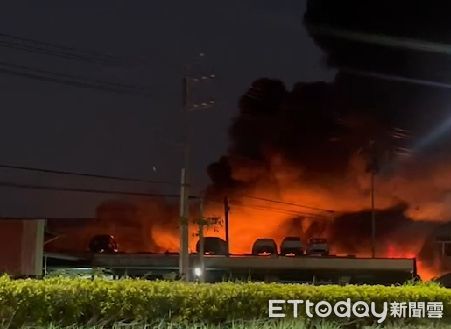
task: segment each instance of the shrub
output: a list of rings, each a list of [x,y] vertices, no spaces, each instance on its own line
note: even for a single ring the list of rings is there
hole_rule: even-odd
[[[267,319],[268,299],[308,299],[314,302],[325,300],[331,303],[348,298],[381,304],[385,301],[439,301],[444,303],[444,320],[451,320],[451,291],[437,285],[423,284],[386,287],[382,286],[316,286],[296,284],[228,283],[203,284],[159,281],[155,282],[141,280],[127,279],[112,281],[101,279],[90,280],[59,277],[41,280],[12,280],[7,277],[0,277],[0,318],[3,323],[10,323],[15,326],[31,323],[35,325],[53,323],[64,325],[77,324],[85,324],[102,321],[110,323],[126,320],[149,322],[165,320],[185,322],[215,323],[236,320]]]

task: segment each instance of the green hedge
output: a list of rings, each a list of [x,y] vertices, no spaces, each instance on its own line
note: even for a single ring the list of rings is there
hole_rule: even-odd
[[[155,282],[128,279],[116,281],[63,278],[54,278],[42,280],[12,280],[6,277],[0,277],[0,316],[1,322],[12,325],[58,323],[65,325],[105,321],[112,322],[125,320],[144,321],[152,322],[164,319],[175,321],[204,322],[218,322],[234,320],[268,318],[268,299],[308,299],[314,302],[322,300],[334,302],[350,298],[354,301],[359,300],[380,303],[384,301],[439,301],[444,303],[444,314],[445,320],[451,321],[451,291],[432,284],[409,285],[392,287],[376,286],[317,286],[289,284],[239,283],[202,284],[175,282]]]

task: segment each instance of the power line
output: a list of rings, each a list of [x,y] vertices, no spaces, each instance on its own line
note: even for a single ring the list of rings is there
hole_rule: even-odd
[[[0,73],[29,78],[31,79],[68,85],[82,88],[95,89],[123,94],[129,94],[145,96],[150,96],[150,94],[145,93],[145,88],[108,81],[92,80],[73,75],[62,73],[48,71],[26,66],[3,62],[0,62]]]
[[[295,206],[308,209],[326,212],[330,213],[334,213],[335,211],[333,210],[320,208],[308,205],[296,203],[280,201],[276,200],[269,199],[261,197],[251,196],[246,195],[242,195],[242,197],[257,200],[274,203]]]
[[[288,215],[301,216],[312,218],[316,218],[321,219],[327,218],[327,217],[318,213],[314,213],[301,211],[292,210],[284,208],[280,208],[265,206],[249,204],[243,204],[242,202],[231,199],[232,200],[229,200],[231,205],[242,208],[247,208],[268,211],[275,212],[284,214]],[[210,200],[208,201],[216,203],[220,204],[223,204],[223,202],[215,200]]]
[[[0,40],[0,47],[18,50],[24,51],[30,53],[36,54],[40,54],[52,56],[70,60],[75,60],[89,63],[98,64],[107,64],[111,65],[116,64],[114,61],[102,60],[102,58],[85,56],[77,54],[73,54],[64,52],[56,51],[51,51],[53,50],[37,47],[32,47],[4,41]]]
[[[267,210],[272,210],[281,211],[295,215],[299,215],[304,216],[319,218],[325,218],[325,217],[317,213],[313,213],[300,211],[291,210],[287,209],[270,207],[264,206],[252,205],[248,205],[248,207],[252,207],[256,209]]]
[[[50,71],[28,66],[12,63],[8,62],[0,61],[0,65],[8,68],[12,68],[21,70],[30,71],[42,74],[52,75],[57,77],[68,78],[76,80],[83,81],[91,83],[103,84],[108,85],[113,87],[117,87],[127,89],[146,90],[146,87],[139,86],[126,84],[123,83],[100,80],[91,79],[75,75],[64,73]]]
[[[231,203],[232,205],[240,207],[248,208],[265,211],[270,211],[288,215],[297,216],[301,216],[311,218],[323,219],[327,217],[318,214],[302,212],[289,210],[288,209],[278,208],[269,207],[253,205],[248,205],[237,203],[239,204],[235,203],[232,199]]]
[[[112,55],[90,50],[83,50],[72,47],[46,42],[40,41],[33,39],[16,36],[4,33],[0,33],[0,47],[10,48],[33,53],[38,53],[62,58],[72,60],[80,60],[86,62],[101,64],[121,64],[125,61]]]
[[[14,76],[18,76],[27,78],[40,81],[50,82],[54,82],[59,84],[68,85],[74,87],[99,90],[111,92],[119,94],[135,94],[121,90],[103,86],[98,86],[80,82],[64,80],[48,77],[42,76],[37,74],[21,72],[16,71],[7,69],[0,68],[0,73]]]
[[[139,192],[127,191],[111,190],[99,189],[77,188],[68,187],[48,186],[42,185],[26,184],[4,181],[0,181],[0,187],[5,187],[21,189],[40,190],[71,192],[91,193],[98,194],[110,194],[114,195],[135,196],[141,197],[172,198],[178,198],[181,197],[177,194],[165,194],[151,193]],[[192,195],[188,197],[191,199],[197,199],[200,197]]]
[[[81,172],[75,172],[58,170],[39,168],[35,167],[23,166],[12,165],[6,164],[0,164],[0,168],[13,169],[35,172],[62,175],[73,176],[78,176],[94,178],[114,180],[128,182],[134,182],[154,184],[163,184],[175,186],[181,185],[178,183],[167,181],[160,181],[144,179],[124,177],[120,176],[115,176],[96,174],[87,173]]]
[[[60,49],[70,51],[82,52],[82,53],[111,58],[116,58],[110,54],[108,54],[96,51],[90,50],[81,50],[77,48],[59,44],[52,43],[44,41],[37,40],[35,39],[18,36],[5,33],[0,33],[0,37],[9,39],[18,40],[22,42],[29,42],[33,44],[37,44],[46,46]]]

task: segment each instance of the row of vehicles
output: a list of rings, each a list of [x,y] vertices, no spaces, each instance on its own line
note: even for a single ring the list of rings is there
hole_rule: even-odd
[[[255,240],[249,253],[236,255],[228,254],[227,241],[216,237],[207,237],[203,239],[204,253],[212,256],[199,257],[199,243],[197,247],[197,253],[190,253],[188,260],[188,270],[194,281],[201,278],[206,282],[220,282],[227,280],[327,284],[400,284],[416,278],[416,260],[412,258],[359,258],[352,255],[342,256],[330,255],[327,239],[314,238],[304,241],[298,237],[288,236],[278,243],[272,239],[259,239]],[[149,279],[178,279],[180,272],[180,254],[171,252],[161,253],[134,253],[118,252],[118,246],[113,236],[107,234],[94,236],[89,243],[91,255],[69,255],[47,254],[45,258],[47,273],[64,269],[102,269],[116,277],[141,277]]]
[[[262,238],[255,241],[252,247],[252,255],[271,255],[294,256],[312,255],[319,256],[325,256],[329,255],[329,247],[326,239],[316,238],[308,240],[307,245],[304,245],[299,237],[287,237],[282,240],[279,251],[279,249],[274,239]],[[225,255],[227,252],[227,245],[225,240],[215,237],[206,237],[204,240],[204,254]],[[196,246],[196,251],[199,252],[199,241]]]
[[[276,243],[273,239],[263,238],[265,239],[257,239],[252,246],[252,255],[271,255],[294,256],[310,255],[321,256],[325,256],[329,255],[329,247],[326,239],[315,238],[308,240],[307,245],[304,245],[299,237],[285,237],[282,241],[279,249]],[[106,235],[98,235],[92,238],[89,245],[90,251],[94,253],[118,253],[118,246],[113,236],[104,234]],[[225,240],[215,237],[206,237],[204,240],[204,254],[227,255],[227,244]],[[196,247],[196,251],[199,252],[200,247],[198,242]]]
[[[282,241],[280,246],[280,250],[278,250],[277,245],[273,239],[257,239],[254,243],[252,249],[252,255],[276,255],[278,254],[284,256],[297,256],[308,255],[325,256],[329,255],[329,248],[328,243],[326,239],[317,238],[313,238],[309,240],[305,247],[304,245],[299,237],[285,237]]]

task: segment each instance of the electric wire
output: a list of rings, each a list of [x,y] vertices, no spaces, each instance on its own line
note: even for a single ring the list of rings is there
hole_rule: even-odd
[[[178,198],[181,196],[177,194],[165,194],[142,192],[127,191],[115,190],[99,189],[83,188],[79,188],[59,186],[54,186],[42,185],[19,183],[7,181],[0,181],[0,187],[4,187],[20,189],[41,190],[55,191],[70,192],[91,193],[96,194],[107,194],[129,196],[143,197],[162,198]],[[200,197],[193,195],[188,196],[189,199],[197,199]]]
[[[275,200],[262,197],[253,196],[247,195],[242,195],[242,197],[250,199],[258,200],[273,203],[295,206],[299,207],[313,210],[326,212],[330,213],[334,213],[335,211],[336,210],[326,209],[320,208],[309,205],[297,203],[280,201],[279,200]]]
[[[76,60],[93,63],[115,65],[124,63],[124,59],[108,54],[90,50],[83,50],[72,47],[62,45],[48,42],[40,41],[34,39],[16,36],[4,33],[0,33],[0,47],[9,48],[26,52],[43,54],[62,58],[72,60]]]
[[[180,184],[175,182],[165,181],[161,181],[145,179],[109,175],[95,174],[83,172],[65,171],[26,166],[22,166],[6,164],[0,164],[0,168],[19,170],[42,173],[59,175],[76,176],[94,178],[120,181],[129,182],[133,182],[153,184],[163,184],[175,186],[179,186]]]
[[[258,210],[267,211],[277,212],[283,214],[294,216],[298,216],[308,218],[324,219],[327,217],[318,214],[308,213],[303,212],[293,211],[286,209],[269,207],[252,205],[248,205],[233,203],[233,201],[231,201],[231,205],[239,207],[249,208]]]
[[[64,73],[50,71],[28,66],[2,61],[0,61],[0,66],[22,70],[29,71],[42,74],[52,75],[58,77],[67,78],[82,81],[93,83],[109,85],[109,86],[123,88],[128,89],[145,90],[146,88],[144,87],[116,82],[107,81],[103,80],[99,80],[91,79],[75,75],[68,74]]]
[[[267,206],[251,204],[244,204],[243,202],[232,199],[229,199],[230,206],[234,206],[242,208],[256,209],[257,210],[277,212],[278,213],[294,216],[302,216],[308,218],[325,219],[329,217],[320,213],[315,213],[300,211],[293,210],[291,209],[271,207]],[[224,202],[212,199],[207,199],[207,201],[219,204],[223,204]]]
[[[43,70],[27,66],[4,62],[0,62],[0,73],[28,78],[30,79],[48,82],[52,82],[82,88],[95,89],[117,93],[122,94],[128,94],[144,96],[150,96],[150,94],[145,92],[146,88],[123,84],[114,82],[88,79],[73,75],[62,73]]]

